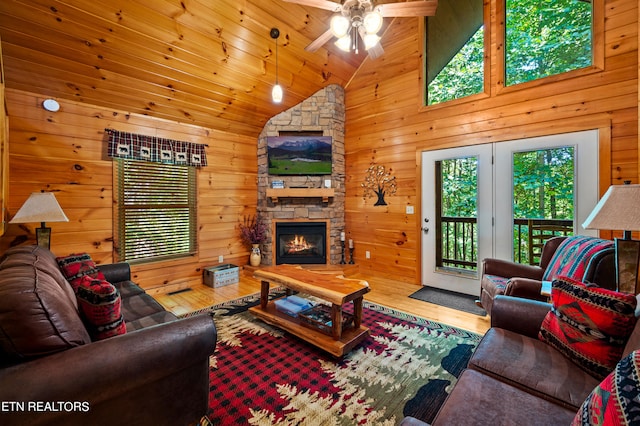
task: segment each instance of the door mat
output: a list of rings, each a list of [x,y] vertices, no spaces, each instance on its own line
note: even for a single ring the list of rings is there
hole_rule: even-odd
[[[436,288],[427,286],[423,286],[422,288],[409,296],[411,298],[431,303],[466,312],[481,316],[485,316],[487,314],[485,310],[475,304],[477,297],[470,295]]]

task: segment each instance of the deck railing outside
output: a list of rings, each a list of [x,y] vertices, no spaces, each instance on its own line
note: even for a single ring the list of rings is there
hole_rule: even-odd
[[[441,217],[441,224],[442,233],[436,240],[436,266],[443,268],[454,268],[472,270],[476,270],[478,262],[477,255],[477,218],[450,217]],[[519,263],[538,264],[542,248],[546,240],[554,236],[563,235],[571,235],[573,231],[573,220],[527,219],[514,219],[514,260]]]
[[[453,268],[473,270],[477,270],[477,222],[476,218],[455,217],[441,217],[441,224],[442,233],[436,239],[436,266],[443,268]]]
[[[555,236],[565,236],[573,234],[573,220],[533,219],[514,219],[514,260],[519,263],[527,263],[533,265],[539,264],[542,248],[546,240]]]

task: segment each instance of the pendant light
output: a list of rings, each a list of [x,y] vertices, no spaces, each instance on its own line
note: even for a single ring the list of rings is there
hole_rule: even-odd
[[[279,84],[278,79],[278,44],[277,40],[280,34],[279,29],[273,27],[270,32],[271,39],[275,39],[276,43],[276,80],[275,84],[272,89],[272,101],[275,103],[280,103],[283,98],[283,92],[282,88]]]

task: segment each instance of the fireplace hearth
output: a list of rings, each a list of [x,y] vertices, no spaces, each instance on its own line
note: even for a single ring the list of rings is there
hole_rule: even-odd
[[[275,235],[275,264],[323,264],[327,263],[327,224],[324,222],[276,222]]]

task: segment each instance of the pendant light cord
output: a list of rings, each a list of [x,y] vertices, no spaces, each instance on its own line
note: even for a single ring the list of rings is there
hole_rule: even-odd
[[[279,84],[278,71],[279,66],[278,61],[279,63],[278,52],[278,39],[280,35],[280,31],[276,28],[272,28],[270,32],[271,38],[275,40],[276,46],[275,54],[276,61],[275,80],[275,84],[272,90],[272,98],[273,102],[278,103],[282,102],[282,89]]]

